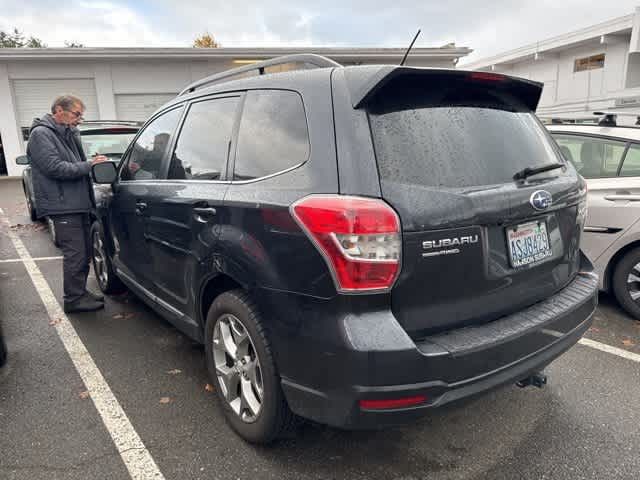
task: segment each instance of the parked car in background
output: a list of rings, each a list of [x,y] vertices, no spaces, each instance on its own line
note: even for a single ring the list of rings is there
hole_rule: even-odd
[[[89,158],[98,154],[105,155],[111,161],[118,162],[120,158],[137,132],[143,122],[125,121],[86,121],[79,125],[85,155]],[[28,157],[24,155],[17,158],[16,163],[25,166],[22,176],[22,183],[29,215],[32,221],[38,220],[32,183],[31,170]],[[53,242],[57,245],[54,221],[45,217]]]
[[[327,424],[349,428],[375,428],[409,422],[432,408],[508,383],[544,384],[540,370],[577,342],[590,325],[597,302],[597,281],[579,247],[586,203],[585,182],[562,156],[546,129],[534,115],[543,85],[494,73],[388,66],[343,67],[328,59],[311,55],[295,55],[242,67],[196,82],[153,115],[126,151],[119,166],[107,163],[93,166],[94,182],[107,185],[97,203],[96,217],[91,230],[94,268],[101,290],[111,294],[126,285],[164,317],[205,346],[206,362],[222,409],[229,424],[248,441],[269,442],[291,426],[294,414]],[[305,68],[281,73],[268,73],[291,65]]]
[[[603,112],[599,124],[555,123],[547,127],[557,142],[565,158],[574,164],[579,173],[586,179],[588,186],[588,214],[583,236],[583,248],[587,256],[591,259],[600,278],[600,290],[612,292],[622,307],[634,317],[640,320],[640,127],[617,126],[615,118],[620,114]],[[640,114],[627,114],[639,118]]]

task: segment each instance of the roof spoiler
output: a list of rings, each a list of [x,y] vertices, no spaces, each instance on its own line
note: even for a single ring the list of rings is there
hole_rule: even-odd
[[[490,89],[507,91],[532,111],[536,110],[542,91],[543,83],[533,81],[491,72],[409,67],[388,65],[376,67],[374,71],[369,67],[346,69],[345,73],[351,96],[353,108],[360,108],[364,106],[397,80],[410,77],[414,79],[419,79],[421,85],[424,80],[424,87],[428,88],[428,81],[448,77],[452,80],[476,82]]]

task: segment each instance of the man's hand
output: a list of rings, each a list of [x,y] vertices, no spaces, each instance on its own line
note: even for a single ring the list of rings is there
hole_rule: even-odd
[[[106,156],[102,155],[95,155],[90,162],[92,166],[93,165],[100,163],[102,163],[106,161],[108,161],[108,159]]]

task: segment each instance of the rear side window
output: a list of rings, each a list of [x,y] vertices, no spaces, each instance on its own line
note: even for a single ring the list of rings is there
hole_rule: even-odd
[[[176,108],[157,117],[150,123],[146,126],[135,142],[128,157],[126,165],[121,169],[121,180],[150,180],[159,178],[162,167],[162,162],[170,143],[171,136],[176,128],[182,113],[182,108]]]
[[[256,179],[277,173],[299,165],[308,159],[310,148],[306,117],[301,97],[297,93],[290,91],[270,90],[268,91],[251,91],[247,93],[239,130],[233,179],[238,181]]]
[[[238,102],[238,97],[227,97],[198,102],[191,105],[184,122],[171,161],[168,174],[169,179],[219,180],[226,169],[227,161]]]
[[[457,100],[455,104],[450,106],[436,102],[421,108],[407,108],[406,98],[398,109],[388,106],[380,111],[370,111],[370,119],[379,170],[382,180],[435,187],[459,188],[500,184],[512,182],[515,173],[527,167],[537,167],[560,161],[546,131],[532,113],[527,111],[514,111],[482,106],[482,102],[476,103]],[[556,171],[541,175],[558,175]]]
[[[564,134],[553,134],[554,137],[557,142],[564,157],[568,160],[572,162],[580,174],[586,178],[601,178],[616,177],[619,166],[626,146],[625,142],[599,138],[586,136]]]

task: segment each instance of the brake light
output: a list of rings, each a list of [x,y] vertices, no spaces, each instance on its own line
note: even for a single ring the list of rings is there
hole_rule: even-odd
[[[502,75],[493,73],[477,71],[478,72],[471,72],[469,76],[471,80],[497,81],[502,81],[506,80],[506,77]]]
[[[359,403],[360,408],[364,410],[385,410],[390,409],[405,408],[422,404],[426,402],[427,398],[423,395],[393,399],[371,400],[360,400]]]
[[[336,283],[337,290],[343,292],[382,291],[390,289],[398,276],[401,252],[400,221],[394,210],[382,200],[361,197],[334,195],[312,195],[298,201],[291,206],[291,214],[319,250],[327,262]]]

